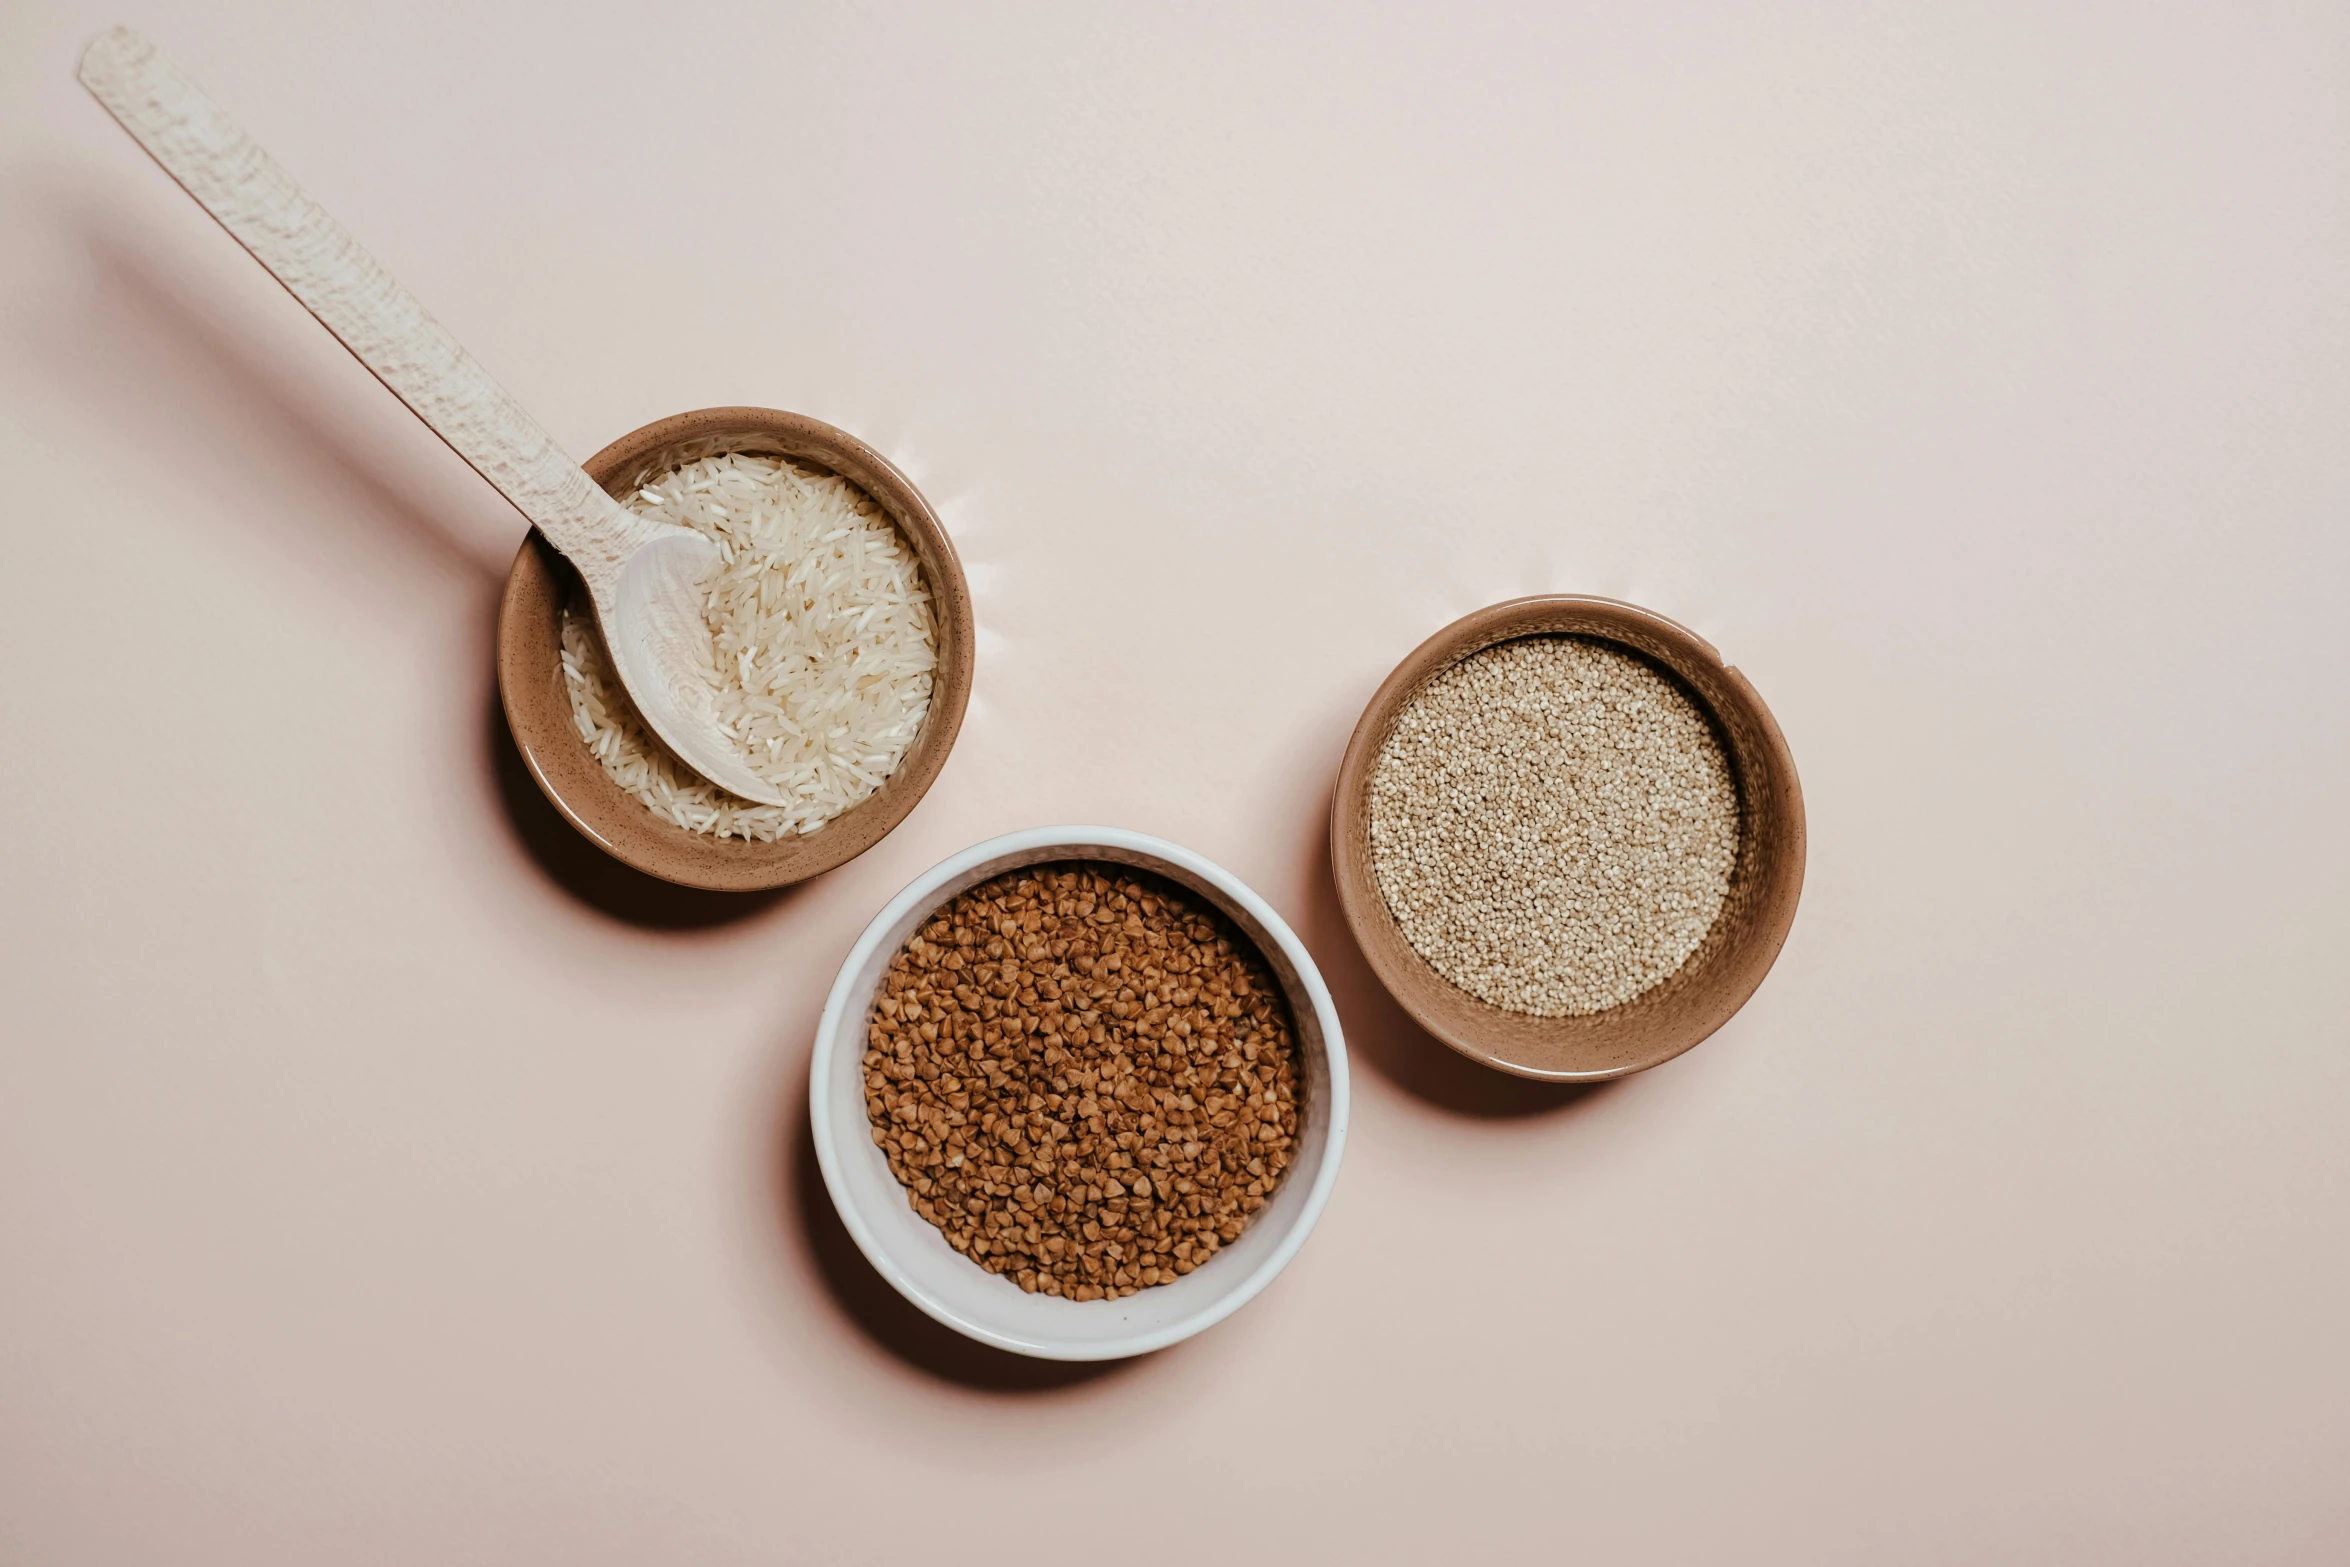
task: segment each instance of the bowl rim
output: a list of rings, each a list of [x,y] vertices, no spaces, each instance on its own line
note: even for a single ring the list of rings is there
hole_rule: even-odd
[[[1329,991],[1303,942],[1262,897],[1218,864],[1171,841],[1127,829],[1082,825],[1051,825],[997,835],[951,855],[911,881],[874,916],[842,962],[820,1018],[809,1070],[809,1119],[818,1164],[835,1210],[868,1263],[905,1298],[936,1321],[972,1339],[1027,1357],[1067,1361],[1113,1360],[1144,1354],[1187,1339],[1223,1320],[1256,1297],[1292,1260],[1319,1221],[1342,1163],[1350,1106],[1349,1072],[1342,1028]],[[1287,997],[1294,1012],[1302,999],[1316,1020],[1328,1079],[1328,1132],[1302,1206],[1272,1249],[1241,1282],[1173,1323],[1125,1336],[1075,1345],[1015,1337],[967,1317],[923,1288],[898,1262],[849,1197],[843,1138],[870,1145],[864,1117],[846,1128],[835,1118],[827,1085],[842,1049],[857,1042],[867,1000],[856,980],[901,921],[918,909],[928,912],[952,896],[942,891],[984,864],[1014,856],[1031,856],[1027,863],[1085,859],[1107,849],[1173,866],[1210,884],[1243,909],[1276,944],[1298,982]]]
[[[555,811],[598,848],[634,869],[668,882],[708,891],[757,892],[793,885],[844,865],[894,831],[925,797],[950,756],[966,716],[976,660],[976,625],[968,581],[951,538],[928,499],[887,457],[853,435],[812,416],[746,404],[692,410],[653,421],[609,443],[581,466],[602,489],[624,491],[656,453],[710,442],[717,449],[771,450],[840,475],[869,495],[913,546],[929,579],[940,664],[923,730],[882,788],[814,833],[762,843],[693,833],[660,819],[609,780],[580,743],[561,684],[561,656],[540,634],[549,615],[559,619],[569,566],[534,529],[525,536],[502,588],[493,651],[501,711],[525,769]]]
[[[1807,829],[1801,785],[1787,741],[1759,691],[1703,637],[1659,613],[1622,600],[1585,594],[1541,594],[1509,599],[1474,610],[1435,631],[1401,660],[1369,700],[1349,739],[1334,785],[1329,816],[1329,851],[1342,914],[1368,965],[1385,990],[1423,1030],[1457,1053],[1497,1070],[1540,1081],[1594,1084],[1643,1071],[1684,1053],[1712,1035],[1751,998],[1775,963],[1791,927],[1806,871]],[[1725,934],[1716,972],[1703,972],[1704,945],[1677,974],[1634,1000],[1600,1013],[1549,1020],[1505,1012],[1450,985],[1402,936],[1367,864],[1367,800],[1370,769],[1398,713],[1414,693],[1441,670],[1488,647],[1526,636],[1562,634],[1613,642],[1665,669],[1722,736],[1741,793],[1741,861],[1757,865],[1752,917]],[[1639,1010],[1651,1016],[1685,973],[1708,986],[1676,1028],[1645,1030],[1649,1037],[1589,1067],[1547,1065],[1529,1056],[1565,1053],[1564,1040],[1600,1040]],[[1489,1040],[1496,1030],[1526,1037],[1500,1049]]]

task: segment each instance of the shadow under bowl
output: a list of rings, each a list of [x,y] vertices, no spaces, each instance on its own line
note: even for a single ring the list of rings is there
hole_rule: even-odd
[[[570,564],[534,529],[517,555],[501,602],[496,655],[501,702],[515,743],[533,780],[564,819],[613,857],[647,874],[681,885],[716,891],[759,891],[794,884],[842,865],[878,842],[911,812],[935,779],[957,737],[970,694],[976,632],[968,586],[951,541],[925,498],[887,458],[846,432],[808,416],[756,407],[724,407],[684,413],[645,426],[604,448],[582,466],[615,499],[687,462],[730,451],[783,456],[848,480],[872,499],[914,549],[930,592],[938,654],[930,707],[918,737],[880,789],[815,832],[761,842],[694,833],[662,819],[618,785],[580,739],[561,665],[561,608],[581,591]]]
[[[1331,864],[1344,916],[1374,974],[1415,1021],[1450,1048],[1483,1064],[1538,1081],[1593,1082],[1629,1075],[1676,1057],[1713,1033],[1751,997],[1775,961],[1793,921],[1805,870],[1806,830],[1800,782],[1784,736],[1753,686],[1709,644],[1672,620],[1620,601],[1577,594],[1516,599],[1478,610],[1438,632],[1405,658],[1371,699],[1349,743],[1339,773],[1331,817]],[[1494,644],[1534,635],[1572,635],[1615,644],[1665,671],[1711,722],[1737,787],[1740,811],[1738,854],[1723,908],[1699,946],[1673,975],[1629,1002],[1582,1017],[1538,1017],[1493,1006],[1452,985],[1410,945],[1377,885],[1368,837],[1371,771],[1402,710],[1442,670]]]

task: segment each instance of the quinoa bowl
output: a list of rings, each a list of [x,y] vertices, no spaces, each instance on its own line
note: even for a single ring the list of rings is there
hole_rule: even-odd
[[[1341,762],[1330,818],[1330,860],[1343,914],[1375,975],[1411,1017],[1442,1043],[1477,1062],[1530,1079],[1597,1082],[1643,1070],[1694,1047],[1737,1012],[1767,975],[1791,927],[1805,868],[1805,819],[1800,783],[1785,739],[1755,688],[1700,637],[1661,615],[1614,599],[1553,594],[1493,604],[1442,629],[1405,658],[1369,702]],[[1495,767],[1464,787],[1463,770],[1424,753],[1463,732],[1443,719],[1474,671],[1518,728],[1557,742],[1583,712],[1641,714],[1631,733],[1605,733],[1579,753],[1567,734],[1552,765],[1596,778],[1541,782],[1541,751],[1513,758],[1527,786]],[[1512,690],[1498,670],[1514,653],[1550,644],[1594,668],[1569,672],[1591,688],[1546,705],[1544,690]],[[1577,788],[1587,796],[1625,795],[1617,820],[1526,820]],[[1571,880],[1595,867],[1617,876],[1624,896],[1575,907]],[[1463,852],[1457,873],[1427,847],[1422,822],[1440,815]],[[1451,929],[1427,915],[1424,881],[1431,860],[1453,903]],[[1415,813],[1395,807],[1396,777],[1442,796]],[[1520,958],[1515,972],[1471,949],[1481,939]],[[1555,853],[1572,874],[1549,875],[1529,846]],[[1659,820],[1702,822],[1717,835],[1659,830]],[[1515,660],[1539,682],[1562,667]]]
[[[1281,918],[1239,879],[1195,853],[1154,837],[1114,828],[1050,827],[1005,835],[963,850],[919,877],[878,913],[845,960],[819,1023],[810,1072],[811,1135],[826,1188],[852,1238],[876,1271],[920,1310],[966,1336],[1016,1354],[1065,1361],[1109,1360],[1146,1353],[1190,1337],[1233,1313],[1265,1288],[1294,1257],[1319,1217],[1337,1176],[1349,1114],[1348,1062],[1338,1017],[1312,959]],[[883,1042],[875,1011],[898,956],[967,892],[1026,869],[1072,865],[1137,872],[1177,888],[1214,914],[1263,964],[1293,1030],[1297,1069],[1295,1135],[1283,1137],[1287,1168],[1227,1243],[1176,1275],[1130,1293],[1055,1295],[986,1267],[921,1210],[886,1148],[869,1081],[869,1063]],[[1063,1188],[1081,1179],[1062,1169]]]
[[[568,563],[534,530],[518,553],[501,601],[496,656],[501,704],[527,772],[559,813],[598,847],[637,870],[682,885],[716,891],[756,891],[794,884],[846,863],[880,840],[909,813],[934,781],[955,741],[969,697],[976,633],[968,587],[953,545],[924,496],[886,458],[848,433],[806,416],[759,407],[703,409],[657,421],[615,441],[582,465],[617,500],[687,464],[738,455],[776,461],[855,496],[859,507],[900,538],[925,590],[935,660],[918,726],[876,788],[810,832],[786,831],[764,839],[692,830],[662,815],[623,785],[583,738],[578,682],[579,636],[576,577]]]

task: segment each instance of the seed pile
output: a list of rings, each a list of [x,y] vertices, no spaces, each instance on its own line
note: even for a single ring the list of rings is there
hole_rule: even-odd
[[[936,656],[929,595],[915,553],[871,499],[849,481],[770,456],[723,452],[649,481],[624,502],[634,512],[693,528],[718,542],[722,565],[706,585],[705,613],[712,628],[711,656],[703,671],[715,694],[718,717],[752,769],[793,803],[768,807],[728,794],[676,760],[642,723],[609,665],[585,607],[566,606],[561,627],[565,680],[579,734],[613,779],[655,813],[693,832],[763,841],[814,831],[879,788],[913,744],[929,707]]]
[[[1498,644],[1443,670],[1405,706],[1372,769],[1369,832],[1375,880],[1408,941],[1447,981],[1493,1006],[1541,1017],[1585,1015],[1621,1005],[1670,977],[1700,944],[1722,909],[1737,856],[1739,817],[1735,783],[1706,719],[1674,683],[1642,661],[1599,641],[1537,635]]]
[[[1281,994],[1249,941],[1193,895],[1120,866],[1081,864],[1024,869],[970,889],[939,911],[892,961],[869,1018],[865,1098],[873,1135],[917,1210],[960,1252],[1025,1289],[1082,1301],[1124,1296],[1188,1273],[1238,1237],[1288,1167],[1300,1124],[1297,1052]]]

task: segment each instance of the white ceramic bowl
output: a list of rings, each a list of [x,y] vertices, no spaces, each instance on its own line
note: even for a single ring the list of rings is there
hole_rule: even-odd
[[[1105,1360],[1142,1354],[1178,1342],[1222,1320],[1260,1292],[1291,1260],[1317,1221],[1337,1176],[1349,1116],[1348,1071],[1340,1023],[1314,962],[1285,922],[1254,892],[1219,866],[1168,841],[1114,828],[1057,826],[1012,833],[966,848],[913,881],[874,918],[841,968],[820,1022],[811,1070],[810,1110],[814,1145],[827,1188],[851,1236],[875,1269],[923,1312],[969,1337],[1014,1353],[1063,1361]],[[1291,1168],[1239,1239],[1185,1277],[1120,1299],[1082,1302],[1028,1293],[955,1252],[937,1229],[915,1212],[871,1136],[865,1105],[862,1059],[868,1011],[889,962],[913,931],[956,894],[1005,872],[1039,863],[1088,860],[1134,866],[1181,884],[1220,908],[1259,949],[1287,998],[1300,1050],[1304,1095],[1302,1123]]]

